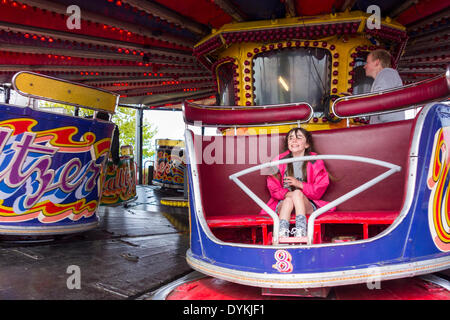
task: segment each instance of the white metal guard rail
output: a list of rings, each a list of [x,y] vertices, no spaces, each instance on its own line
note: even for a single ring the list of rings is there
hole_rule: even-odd
[[[316,218],[330,209],[338,205],[364,191],[395,173],[401,171],[401,167],[397,165],[383,161],[365,157],[344,155],[317,155],[313,156],[305,156],[279,160],[258,165],[241,171],[231,175],[228,177],[232,180],[255,202],[270,215],[273,220],[273,244],[278,244],[279,220],[279,216],[245,185],[237,177],[259,170],[266,168],[278,166],[280,164],[284,164],[297,161],[326,160],[345,160],[362,162],[376,165],[388,168],[389,170],[352,190],[324,206],[319,208],[312,213],[309,218],[307,228],[308,245],[311,245],[313,240],[314,222]]]

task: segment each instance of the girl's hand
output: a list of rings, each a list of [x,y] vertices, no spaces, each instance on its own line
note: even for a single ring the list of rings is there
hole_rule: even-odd
[[[287,186],[292,186],[296,188],[302,189],[303,187],[303,183],[295,178],[289,176],[284,178],[284,184],[289,185]]]

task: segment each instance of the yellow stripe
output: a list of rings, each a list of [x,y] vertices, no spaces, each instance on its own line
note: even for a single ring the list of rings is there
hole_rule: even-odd
[[[55,102],[83,107],[98,110],[104,110],[114,114],[118,99],[118,95],[113,93],[82,85],[66,81],[28,72],[18,72],[13,79],[14,88],[24,95],[34,97],[39,99],[55,101]]]
[[[183,207],[188,207],[188,203],[187,201],[183,201],[165,200],[160,200],[161,204],[168,206]]]
[[[183,140],[177,140],[161,139],[157,139],[156,142],[157,145],[160,146],[168,146],[179,147],[183,147],[185,146]]]

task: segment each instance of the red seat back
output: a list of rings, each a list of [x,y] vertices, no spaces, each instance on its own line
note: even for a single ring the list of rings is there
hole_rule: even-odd
[[[256,203],[247,196],[233,181],[229,179],[230,175],[245,169],[270,160],[280,153],[281,147],[283,143],[283,136],[273,135],[266,135],[269,147],[273,143],[273,151],[267,153],[267,148],[260,136],[213,136],[210,142],[204,141],[201,151],[202,157],[202,163],[198,165],[203,205],[206,216],[237,215],[252,215],[257,214],[260,210]],[[266,176],[257,171],[239,178],[245,184],[263,200],[267,202],[270,197],[266,184]],[[217,160],[214,164],[207,164],[211,163],[210,154]],[[194,139],[202,139],[199,135]]]
[[[384,124],[334,130],[313,132],[315,150],[320,154],[338,154],[359,156],[371,158],[388,162],[401,166],[403,170],[394,174],[365,191],[341,204],[338,209],[344,211],[398,210],[402,207],[408,160],[408,155],[410,144],[410,137],[413,120],[409,120]],[[331,182],[323,198],[328,201],[333,200],[388,170],[387,168],[351,161],[330,160],[325,162],[328,170],[334,178]]]
[[[313,136],[315,151],[321,154],[337,154],[362,156],[390,162],[402,166],[402,171],[391,176],[380,183],[342,204],[337,209],[345,211],[391,210],[399,210],[402,206],[411,128],[413,120],[378,125],[313,132]],[[206,216],[220,216],[253,215],[261,210],[257,204],[246,195],[234,182],[229,179],[229,175],[272,159],[284,149],[284,135],[269,135],[265,136],[216,136],[196,144],[198,148],[197,154],[202,156],[202,163],[198,165],[201,191],[204,211]],[[389,169],[368,164],[351,161],[333,160],[326,160],[326,165],[333,178],[323,199],[329,201],[333,200],[384,172]],[[266,186],[266,176],[257,171],[241,177],[240,180],[245,184],[264,201],[268,201],[270,196]],[[196,142],[200,141],[201,136],[195,136]],[[215,159],[215,164],[210,164]]]

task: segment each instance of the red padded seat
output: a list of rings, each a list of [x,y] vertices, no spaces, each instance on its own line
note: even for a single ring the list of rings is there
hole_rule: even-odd
[[[369,225],[388,225],[392,224],[399,214],[399,211],[368,211],[364,212],[358,211],[338,211],[334,212],[324,213],[315,220],[314,235],[314,243],[322,243],[322,225],[329,224],[360,224],[363,228],[363,239],[367,239],[369,236]],[[246,215],[242,216],[212,216],[207,219],[208,226],[212,229],[219,228],[229,228],[250,227],[258,229],[261,228],[263,243],[265,245],[270,243],[267,226],[273,226],[273,221],[270,216],[264,215]],[[291,224],[295,224],[295,218],[293,214],[290,221]]]
[[[315,150],[320,154],[336,154],[362,156],[385,161],[401,166],[402,170],[340,205],[335,213],[325,213],[315,220],[315,243],[321,242],[321,228],[326,224],[348,223],[353,224],[362,224],[364,228],[364,237],[368,236],[368,225],[389,225],[396,219],[403,203],[411,132],[414,120],[397,122],[341,129],[312,132]],[[205,156],[205,152],[210,152],[221,164],[211,164],[203,159],[202,163],[198,165],[202,203],[206,221],[211,229],[224,228],[250,227],[263,232],[264,244],[268,243],[268,226],[272,225],[271,217],[257,214],[260,209],[234,182],[229,179],[229,175],[264,162],[274,157],[282,151],[284,135],[269,135],[267,136],[217,136],[201,143],[201,149],[196,150],[197,154]],[[386,168],[353,161],[327,160],[325,165],[333,178],[323,198],[324,200],[331,201],[386,171]],[[266,185],[266,176],[258,172],[254,172],[239,179],[265,202],[270,198]],[[271,144],[277,146],[278,150],[270,150]],[[228,159],[230,152],[233,156],[233,162]],[[269,140],[261,144],[261,138]],[[267,145],[271,152],[266,151]],[[199,135],[195,139],[202,139]]]

